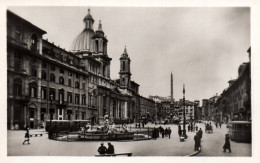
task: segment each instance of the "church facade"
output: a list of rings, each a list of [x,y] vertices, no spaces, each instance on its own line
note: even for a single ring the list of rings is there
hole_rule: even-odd
[[[44,127],[46,121],[51,119],[60,120],[89,120],[91,124],[103,124],[105,114],[109,116],[110,122],[118,123],[125,123],[140,122],[141,117],[150,120],[156,115],[155,104],[153,100],[142,97],[139,93],[139,84],[131,80],[131,61],[126,48],[124,50],[119,60],[120,62],[119,79],[115,80],[111,80],[110,75],[110,63],[112,59],[107,52],[107,40],[100,21],[97,31],[93,29],[94,20],[88,9],[88,14],[83,20],[85,27],[72,43],[70,51],[63,49],[47,40],[41,39],[46,32],[10,11],[7,11],[7,81],[7,96],[8,100],[7,117],[8,129],[22,129],[26,127],[35,128],[39,128]]]

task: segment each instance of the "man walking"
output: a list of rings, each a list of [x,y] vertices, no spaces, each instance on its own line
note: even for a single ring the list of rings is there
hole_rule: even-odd
[[[170,140],[171,132],[172,132],[169,126],[168,131],[168,135]]]
[[[179,138],[182,134],[181,127],[179,123],[178,128],[178,130]]]
[[[198,131],[194,137],[195,145],[194,151],[199,151],[200,145],[200,139]]]

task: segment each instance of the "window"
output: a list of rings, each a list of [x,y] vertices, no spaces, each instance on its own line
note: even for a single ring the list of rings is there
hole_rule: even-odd
[[[60,73],[63,74],[64,74],[64,71],[61,67],[60,69]]]
[[[103,76],[105,76],[105,74],[106,68],[104,64],[103,69]]]
[[[62,77],[59,78],[59,83],[62,84],[64,84],[64,78]]]
[[[68,103],[72,103],[72,93],[70,92],[68,92],[67,96],[68,100],[67,98]]]
[[[35,52],[37,51],[37,44],[38,40],[36,35],[34,33],[31,38],[31,50]]]
[[[55,71],[55,65],[51,65],[51,70],[54,71]]]
[[[50,81],[55,82],[55,75],[52,73],[50,76]]]
[[[59,103],[62,104],[64,103],[64,91],[59,91]]]
[[[41,98],[43,99],[47,99],[47,94],[46,87],[41,87]]]
[[[44,70],[42,70],[41,74],[41,78],[45,80],[46,80],[47,76],[46,71]]]
[[[22,95],[22,80],[18,78],[16,79],[14,79],[13,88],[13,94],[16,95]]]
[[[85,112],[82,112],[82,120],[86,119],[85,118]]]
[[[62,112],[63,112],[62,109],[58,109],[60,117],[61,116],[63,115]]]
[[[43,68],[47,68],[47,63],[43,61],[42,62],[42,66]]]
[[[30,97],[35,98],[37,98],[37,86],[36,82],[33,82],[29,84],[29,93]]]
[[[36,67],[33,67],[32,65],[31,70],[31,75],[35,77],[37,77],[37,72]]]
[[[72,77],[72,73],[70,72],[68,72],[68,76],[71,77]]]
[[[96,52],[99,52],[99,47],[98,40],[95,41],[96,47]]]
[[[79,88],[79,82],[77,80],[75,83],[75,88]]]
[[[79,104],[79,94],[75,94],[75,103],[78,104]]]
[[[71,87],[71,83],[72,83],[70,78],[69,80],[68,78],[68,86]]]
[[[124,72],[126,67],[125,66],[125,61],[123,61],[123,67],[122,68]]]
[[[76,79],[80,78],[79,77],[79,74],[76,73]]]
[[[92,99],[92,95],[90,94],[89,93],[88,104],[91,108],[92,105],[92,101],[91,103]]]
[[[55,100],[56,98],[55,99],[56,90],[54,88],[50,88],[50,94],[49,99],[51,100]]]
[[[82,89],[85,90],[85,82],[83,82],[82,85]]]
[[[22,56],[17,53],[15,53],[14,60],[14,69],[16,72],[20,72],[22,67]]]
[[[21,41],[21,32],[18,30],[16,30],[15,34],[15,38],[17,41]]]
[[[86,103],[86,96],[84,94],[82,97],[82,104],[85,105]]]

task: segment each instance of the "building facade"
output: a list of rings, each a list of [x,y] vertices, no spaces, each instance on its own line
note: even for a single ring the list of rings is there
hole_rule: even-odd
[[[8,105],[7,111],[8,117],[8,129],[21,129],[26,127],[35,128],[44,127],[46,121],[51,119],[64,120],[89,120],[93,124],[103,124],[105,114],[109,116],[110,122],[121,123],[137,122],[140,118],[142,114],[155,114],[155,102],[139,95],[139,84],[131,81],[130,60],[126,48],[121,56],[120,61],[119,79],[115,80],[110,80],[110,61],[112,60],[107,53],[107,39],[103,31],[101,21],[96,32],[93,28],[94,21],[89,10],[87,15],[83,20],[85,27],[72,43],[70,51],[67,51],[54,44],[42,39],[42,35],[46,32],[13,13],[7,10],[7,50],[8,66],[7,70]]]
[[[215,121],[221,121],[227,123],[230,121],[235,120],[240,120],[251,121],[251,67],[250,69],[251,63],[251,48],[249,48],[247,52],[249,53],[249,62],[243,63],[239,66],[238,71],[238,75],[237,79],[235,79],[228,81],[229,85],[222,93],[218,98],[215,103],[214,106],[213,116]]]

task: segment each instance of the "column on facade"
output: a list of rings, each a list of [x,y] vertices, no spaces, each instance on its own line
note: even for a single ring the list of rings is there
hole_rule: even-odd
[[[24,110],[24,129],[27,125],[27,106],[25,104],[23,108]]]
[[[125,100],[124,105],[124,118],[128,118],[127,114],[128,110],[127,100],[126,102]]]

